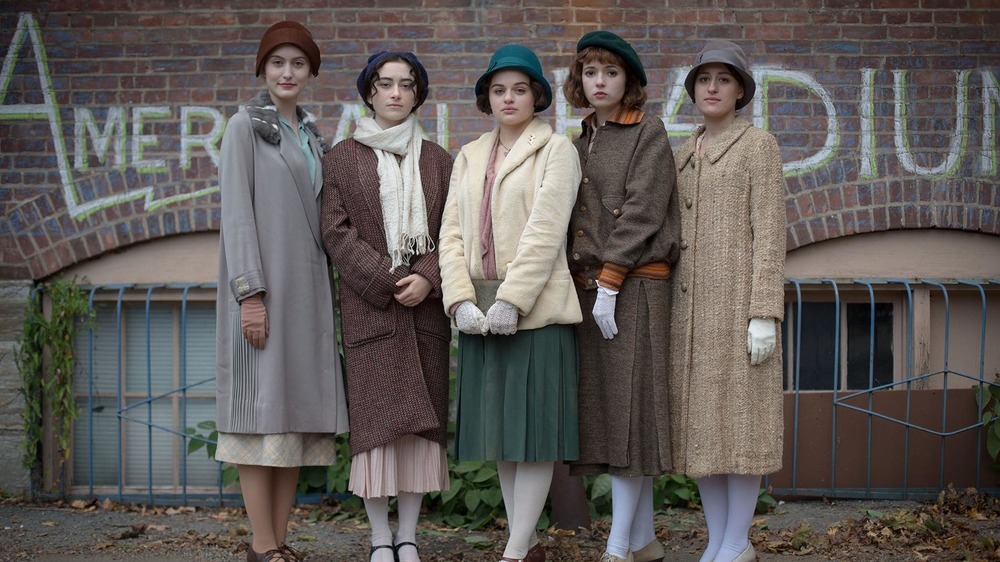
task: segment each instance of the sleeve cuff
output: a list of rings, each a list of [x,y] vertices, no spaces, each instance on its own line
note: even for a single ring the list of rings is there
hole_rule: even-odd
[[[628,268],[614,263],[605,263],[597,277],[597,281],[601,286],[613,291],[619,291],[624,279],[628,272]]]
[[[234,278],[230,282],[230,286],[232,293],[237,301],[241,301],[248,297],[258,293],[266,291],[264,283],[262,271],[258,270],[252,270],[244,274]]]

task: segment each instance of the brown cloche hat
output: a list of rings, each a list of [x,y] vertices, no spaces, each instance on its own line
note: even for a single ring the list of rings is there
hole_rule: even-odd
[[[747,57],[742,49],[734,43],[724,40],[713,40],[708,42],[698,54],[694,64],[685,78],[684,85],[690,97],[694,101],[694,83],[700,66],[711,63],[721,63],[731,66],[738,74],[744,90],[744,96],[736,102],[736,109],[740,109],[748,104],[752,99],[755,93],[756,85],[750,70]]]
[[[290,44],[298,48],[306,54],[310,64],[310,71],[313,76],[317,76],[321,62],[320,51],[311,34],[302,24],[294,21],[281,21],[268,28],[261,39],[256,58],[255,76],[259,76],[266,58],[274,49],[284,44]]]

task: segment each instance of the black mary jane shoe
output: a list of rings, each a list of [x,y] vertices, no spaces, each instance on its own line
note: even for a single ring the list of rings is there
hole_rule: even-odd
[[[400,558],[399,551],[404,547],[408,546],[412,547],[417,551],[419,556],[419,550],[416,544],[412,542],[402,542],[394,545],[395,555],[395,561],[399,562]]]
[[[376,550],[383,549],[383,548],[392,550],[394,560],[397,558],[395,548],[390,544],[386,544],[384,545],[372,546],[370,551],[370,555],[369,560],[371,560],[371,558],[374,554]]]

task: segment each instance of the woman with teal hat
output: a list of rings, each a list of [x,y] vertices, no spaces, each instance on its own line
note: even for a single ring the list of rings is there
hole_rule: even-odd
[[[704,122],[676,152],[678,193],[684,202],[680,215],[685,243],[675,277],[673,313],[676,328],[671,331],[671,386],[675,469],[697,480],[708,531],[708,543],[701,562],[751,562],[757,558],[748,537],[762,477],[781,469],[784,426],[781,339],[776,330],[784,314],[785,188],[780,150],[775,138],[736,113],[752,100],[756,87],[745,53],[734,42],[710,40],[698,55],[684,83]]]
[[[679,254],[679,218],[672,153],[662,121],[642,111],[647,80],[641,61],[629,42],[608,31],[594,31],[581,38],[563,90],[573,107],[594,109],[583,121],[582,133],[574,142],[582,164],[583,178],[571,219],[570,265],[585,318],[577,330],[581,345],[579,402],[580,459],[570,465],[571,474],[611,474],[612,524],[602,562],[664,560],[663,546],[656,540],[653,524],[653,478],[672,470],[667,387],[667,336],[670,329],[670,271]]]
[[[458,460],[496,460],[510,534],[501,560],[541,562],[546,556],[534,532],[550,487],[554,462],[577,459],[577,347],[574,326],[582,318],[566,259],[567,228],[580,179],[579,160],[570,142],[534,114],[548,107],[553,96],[536,54],[522,45],[507,45],[497,50],[475,87],[477,108],[496,119],[496,128],[462,147],[454,164],[441,230],[439,249],[444,307],[460,331],[459,339],[455,452]]]

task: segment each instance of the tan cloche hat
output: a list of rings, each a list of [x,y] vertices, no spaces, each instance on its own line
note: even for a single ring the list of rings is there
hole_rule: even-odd
[[[694,64],[685,78],[684,85],[692,100],[694,100],[694,83],[700,66],[711,63],[721,63],[731,66],[738,74],[744,90],[744,95],[736,103],[736,110],[740,109],[751,101],[755,93],[756,85],[749,67],[748,60],[743,50],[737,44],[724,40],[713,40],[708,42],[698,54]]]

